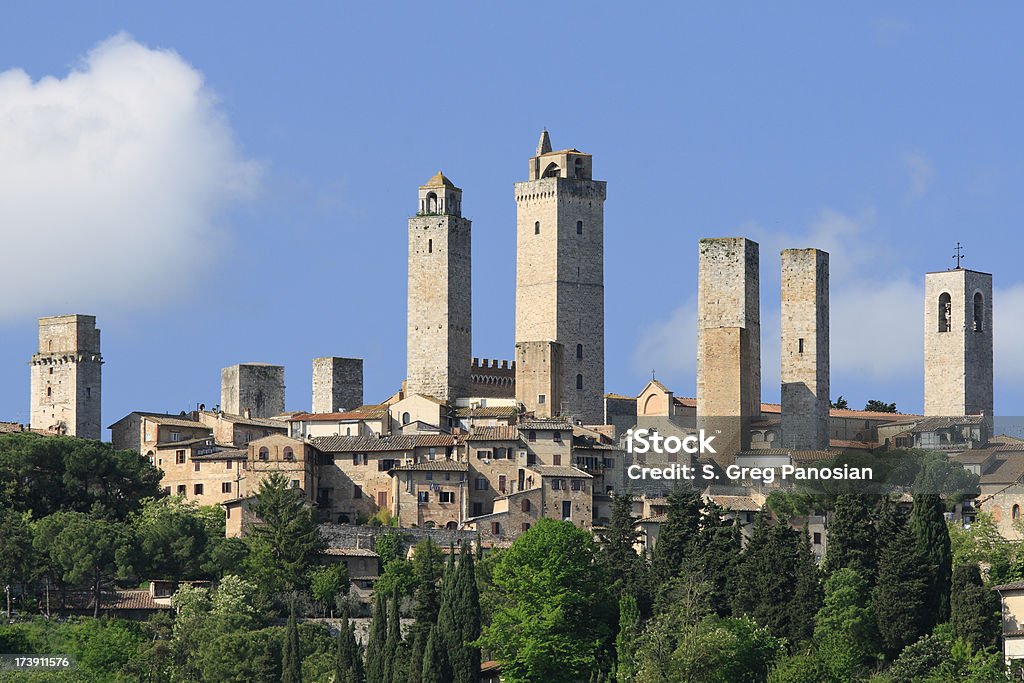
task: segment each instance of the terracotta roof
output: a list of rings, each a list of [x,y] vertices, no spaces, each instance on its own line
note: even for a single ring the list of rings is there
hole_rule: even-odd
[[[388,406],[384,405],[365,405],[350,411],[333,413],[299,413],[289,418],[288,422],[314,422],[353,421],[372,419],[381,419],[387,415]]]
[[[1024,581],[1017,581],[1006,584],[996,586],[992,588],[992,590],[1003,591],[1024,590]]]
[[[113,424],[115,425],[133,415],[137,415],[148,419],[162,425],[195,428],[209,429],[206,425],[192,419],[186,415],[176,414],[166,414],[153,412],[137,411],[133,411]]]
[[[949,459],[962,464],[981,464],[994,457],[999,448],[997,447],[990,447],[981,449],[971,449],[955,454],[949,456]]]
[[[388,472],[391,473],[402,471],[451,471],[468,472],[468,464],[464,463],[459,463],[453,460],[447,459],[437,459],[439,460],[425,461],[410,465],[406,465],[393,468]]]
[[[665,523],[667,520],[667,513],[662,515],[656,515],[644,518],[639,519],[633,524],[650,523]]]
[[[449,179],[439,170],[435,175],[430,178],[422,187],[423,188],[442,187],[454,189],[458,189],[453,182]]]
[[[593,479],[591,475],[575,467],[569,466],[557,466],[535,465],[528,468],[537,472],[543,477],[555,477],[582,478]]]
[[[376,558],[380,556],[373,550],[360,548],[344,548],[331,547],[323,549],[322,554],[331,556],[350,557],[367,557]]]
[[[232,414],[224,412],[218,413],[214,411],[202,411],[202,414],[219,419],[239,424],[266,427],[284,430],[287,426],[284,420],[279,419],[246,417],[244,415]]]
[[[214,461],[218,460],[241,459],[247,458],[248,454],[247,449],[222,449],[209,454],[191,456],[191,460],[210,460]]]
[[[717,495],[709,496],[714,503],[727,510],[738,511],[751,511],[755,512],[760,510],[761,506],[756,503],[751,497],[747,496]]]
[[[455,416],[461,418],[478,417],[482,418],[495,417],[505,417],[510,418],[518,416],[518,408],[514,406],[485,406],[476,408],[468,407],[459,407],[454,412]]]
[[[995,484],[1013,484],[1021,481],[1024,476],[1024,455],[1009,455],[997,454],[993,468],[980,475],[980,484],[984,485]]]
[[[170,610],[170,605],[166,603],[157,603],[148,590],[116,590],[114,591],[104,591],[101,596],[100,605],[100,610]],[[68,607],[75,609],[84,609],[90,607],[93,603],[93,594],[88,591],[77,591],[68,593],[66,602]]]
[[[209,435],[185,440],[159,442],[154,446],[158,449],[167,449],[182,448],[206,442],[210,442],[211,447],[213,444],[213,435]]]
[[[445,447],[457,445],[459,439],[449,434],[425,434],[419,433],[413,435],[416,447]]]
[[[518,426],[510,425],[502,425],[490,427],[474,427],[466,438],[467,441],[516,441],[520,438]]]
[[[411,435],[394,436],[378,438],[374,437],[352,436],[335,436],[317,437],[311,440],[312,445],[322,452],[386,452],[409,451],[413,450],[416,444],[416,438]]]
[[[550,419],[527,419],[520,421],[519,426],[520,430],[531,430],[542,431],[546,430],[553,431],[560,431],[571,430],[573,427],[572,423],[563,418],[554,418]]]
[[[874,442],[859,441],[838,439],[830,439],[830,448],[845,449],[855,449],[870,450],[876,447],[878,444]]]
[[[967,425],[975,425],[982,424],[985,419],[981,416],[964,416],[960,417],[933,417],[924,419],[918,423],[912,430],[914,433],[927,432]]]
[[[606,398],[616,399],[629,400],[635,401],[636,397],[629,396],[613,393],[607,393],[603,396]]]
[[[920,418],[920,415],[843,409],[830,409],[830,417],[841,418],[861,418],[873,420],[892,420],[902,418]],[[760,409],[761,414],[781,414],[781,404],[775,403],[762,403]],[[674,403],[682,406],[695,408],[697,404],[696,398],[673,396]]]

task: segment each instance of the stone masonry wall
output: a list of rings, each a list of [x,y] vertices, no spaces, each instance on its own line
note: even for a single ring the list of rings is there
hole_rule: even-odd
[[[248,411],[251,417],[267,418],[283,413],[285,409],[285,396],[284,367],[259,363],[234,365],[222,370],[221,411],[232,414],[243,415]]]
[[[312,413],[325,413],[342,412],[354,409],[363,404],[363,360],[354,358],[323,357],[312,359]]]
[[[64,431],[69,435],[97,439],[101,437],[101,368],[103,361],[100,349],[100,332],[95,326],[95,317],[86,315],[68,315],[39,318],[39,350],[31,359],[30,404],[30,423],[33,429]]]

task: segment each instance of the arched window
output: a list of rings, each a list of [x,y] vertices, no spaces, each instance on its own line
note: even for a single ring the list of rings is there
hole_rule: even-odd
[[[952,327],[951,297],[949,293],[944,293],[940,295],[938,303],[938,332],[949,332]]]
[[[431,192],[427,194],[426,201],[426,213],[436,213],[438,205],[438,199],[436,193]]]
[[[576,379],[576,386],[577,390],[582,390],[583,388],[583,378],[582,374],[577,374]]]
[[[578,359],[582,359],[583,357],[583,345],[581,344],[577,344],[576,347],[576,358]]]
[[[409,424],[411,421],[411,416],[409,412],[404,412],[402,415],[402,424],[405,425]]]
[[[449,521],[446,526],[446,528],[450,530],[454,530],[458,528],[458,524],[457,522],[453,520],[454,521]]]
[[[285,447],[283,450],[283,456],[284,460],[289,461],[294,461],[294,453],[292,447]]]
[[[531,429],[528,433],[528,439],[531,443],[536,441],[536,431],[532,430]]]
[[[432,529],[436,527],[435,522],[431,521],[427,521],[426,523],[425,521],[424,527],[428,529]]]
[[[574,161],[574,169],[576,178],[584,178],[584,168],[583,159],[577,157]]]
[[[261,447],[258,452],[258,456],[259,460],[264,461],[269,460],[269,450],[265,447]]]
[[[583,234],[583,222],[581,221],[577,221],[576,226],[576,232],[579,236]]]
[[[975,332],[980,332],[984,331],[984,296],[979,292],[974,294],[973,311],[973,328]]]
[[[540,233],[540,222],[538,221],[539,222],[535,222],[535,227],[534,225],[535,231],[535,235],[539,235]]]
[[[1014,504],[1012,508],[1012,519],[1016,521],[1020,519],[1021,508],[1019,504]]]
[[[560,168],[556,163],[552,162],[545,169],[542,175],[542,178],[547,178],[558,177],[560,174]]]
[[[529,499],[523,498],[521,505],[521,512],[531,512],[531,504]]]

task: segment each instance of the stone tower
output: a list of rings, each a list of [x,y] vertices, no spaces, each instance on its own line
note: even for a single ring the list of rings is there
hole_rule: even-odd
[[[535,341],[516,343],[516,375],[515,380],[516,400],[525,406],[539,418],[548,418],[558,415],[562,402],[563,390],[561,385],[564,375],[562,368],[564,361],[564,348],[560,343],[549,341]]]
[[[993,413],[993,358],[992,275],[962,268],[947,271],[927,273],[925,277],[925,327],[924,334],[925,386],[924,415],[951,417],[982,414],[991,417]]]
[[[606,195],[606,182],[592,180],[592,157],[575,149],[553,151],[546,130],[541,136],[536,155],[530,159],[528,181],[515,184],[517,217],[516,347],[528,342],[553,342],[562,346],[561,381],[543,381],[538,384],[561,387],[561,405],[550,406],[550,413],[566,415],[590,424],[598,423],[603,419],[604,353],[603,208]],[[517,375],[533,375],[534,371],[517,358]],[[528,411],[538,409],[535,395],[532,400],[523,400]]]
[[[30,420],[31,428],[99,440],[101,435],[101,368],[103,361],[100,349],[100,332],[96,327],[96,317],[88,315],[65,315],[40,318],[38,322],[39,336],[39,350],[31,359],[31,399]]]
[[[407,343],[407,394],[426,394],[445,401],[469,395],[471,383],[471,222],[461,215],[461,190],[439,171],[419,191],[419,210],[409,221]]]
[[[353,358],[324,357],[312,359],[312,413],[328,413],[349,411],[363,404],[363,360]]]
[[[782,446],[796,450],[826,450],[829,444],[830,372],[829,303],[829,254],[816,249],[790,249],[782,252],[781,304],[781,374]]]
[[[285,396],[284,367],[262,363],[245,363],[222,369],[221,410],[226,413],[244,416],[247,412],[251,417],[268,418],[283,413],[285,409]]]
[[[698,426],[707,430],[723,430],[718,440],[720,459],[725,459],[736,451],[749,449],[749,420],[760,413],[761,378],[760,365],[759,249],[757,243],[745,238],[700,239],[698,271],[697,380],[697,406]]]

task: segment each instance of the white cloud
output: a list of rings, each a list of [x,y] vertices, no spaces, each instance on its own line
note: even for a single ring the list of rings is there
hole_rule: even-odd
[[[993,318],[995,378],[997,384],[1024,381],[1024,318],[1021,314],[1024,309],[1024,284],[1019,283],[1004,289],[996,289],[993,294]]]
[[[908,199],[914,200],[924,197],[927,193],[934,177],[934,168],[926,154],[919,152],[908,152],[903,157],[903,163],[908,176],[909,184]]]
[[[151,49],[121,34],[98,45],[65,77],[48,76],[34,82],[18,68],[0,73],[0,221],[4,265],[0,270],[0,290],[8,293],[0,307],[0,318],[28,314],[52,314],[84,310],[97,305],[134,306],[146,300],[180,294],[211,260],[227,235],[217,219],[230,203],[251,195],[258,183],[260,166],[245,159],[236,147],[230,127],[201,74],[172,51]]]
[[[639,337],[632,356],[632,369],[637,375],[650,377],[651,370],[655,370],[658,376],[685,383],[680,385],[678,389],[682,395],[688,393],[694,382],[696,363],[696,332],[697,315],[696,300],[690,300],[673,311],[667,319],[656,321],[643,330]]]

